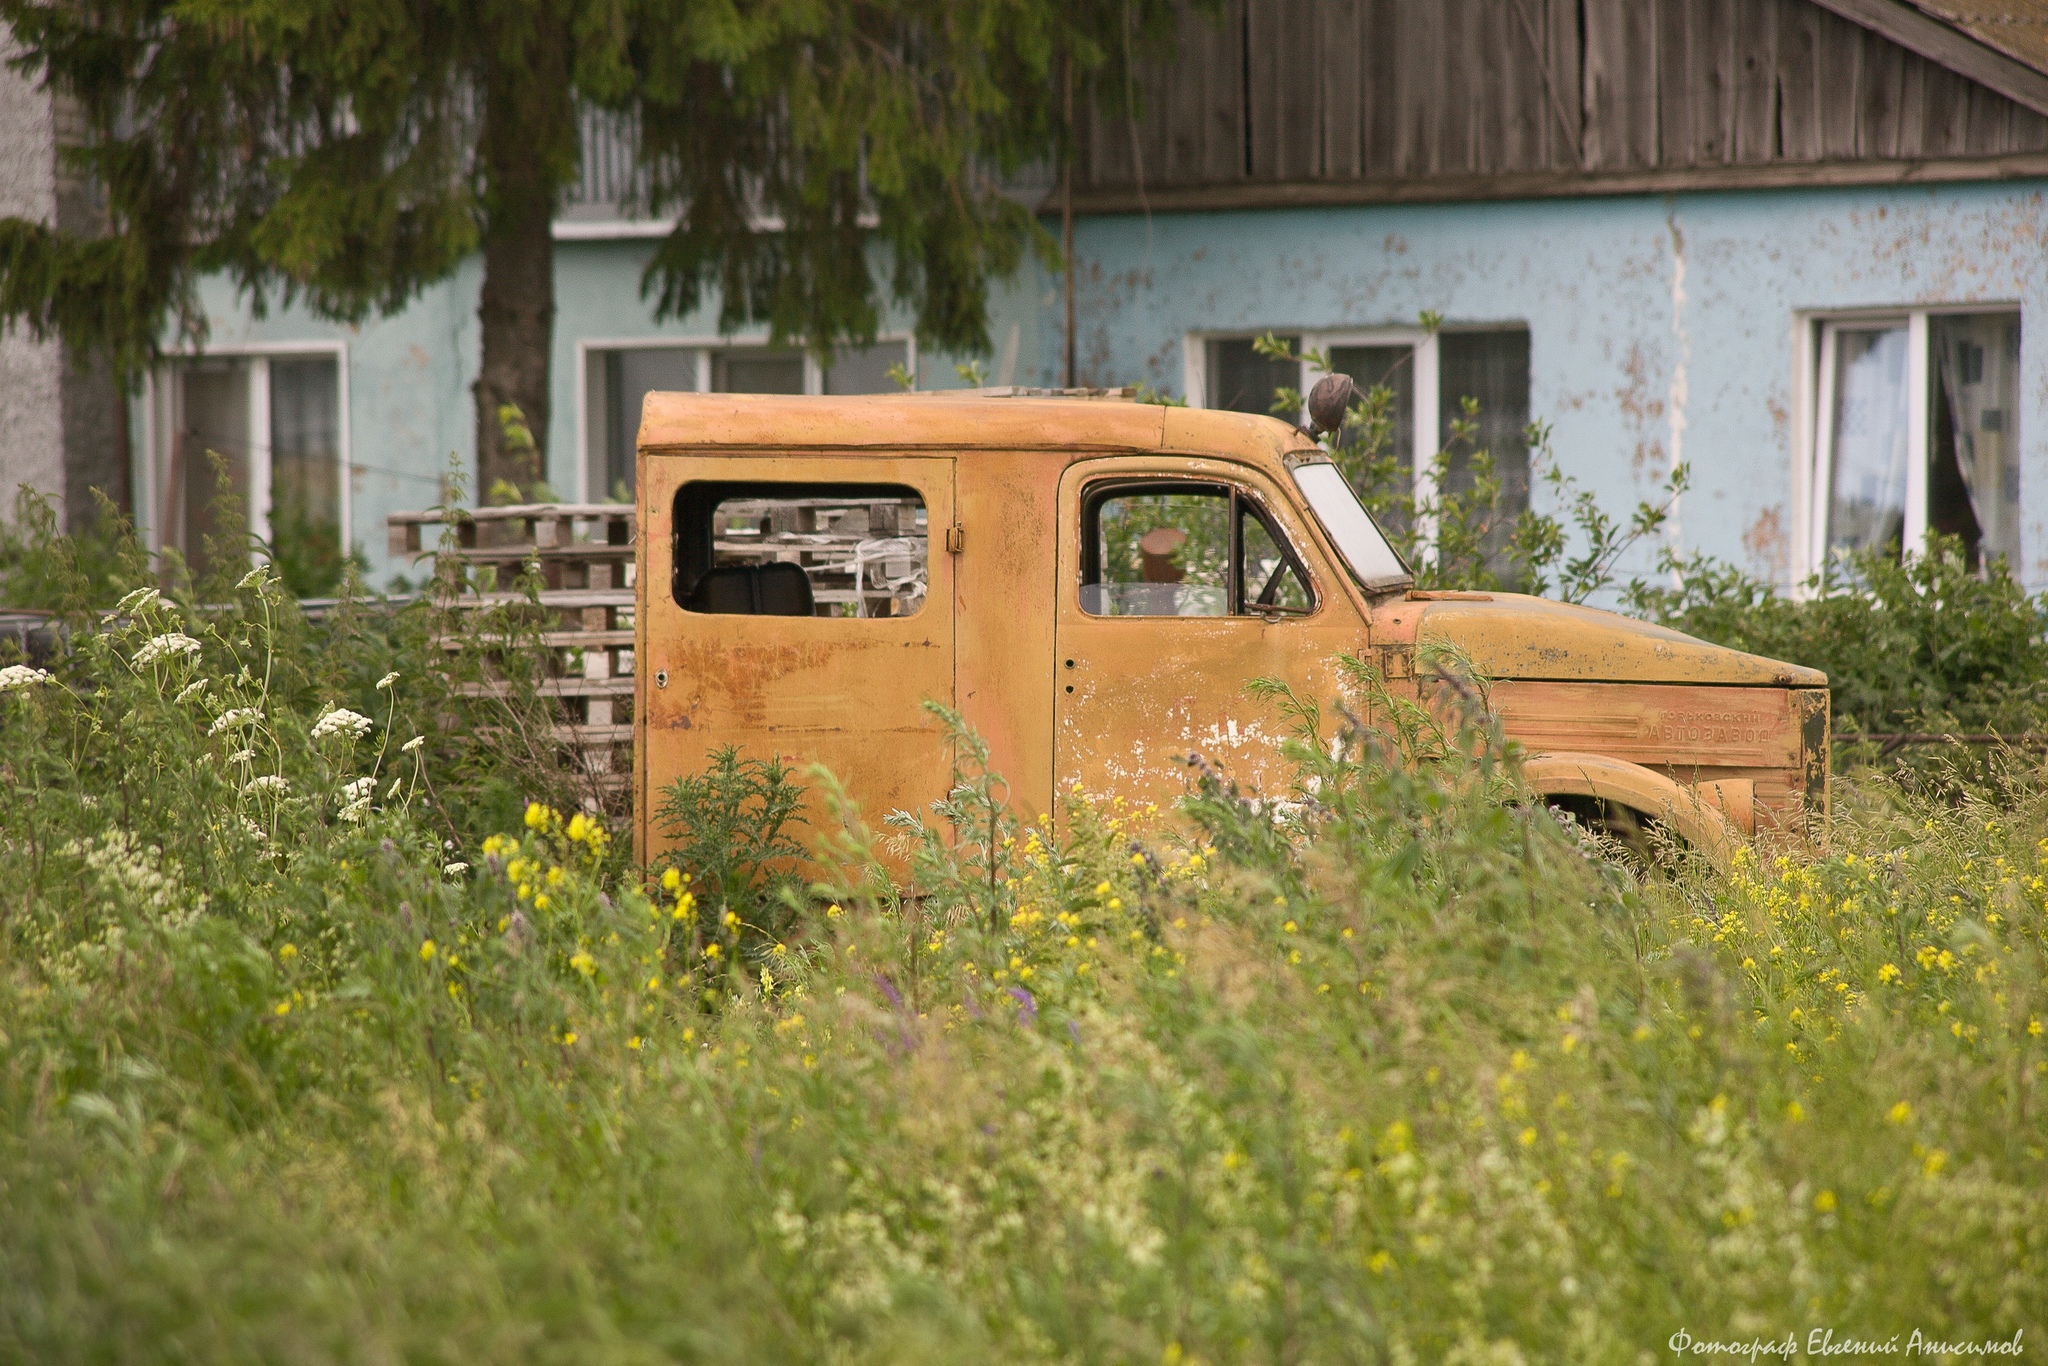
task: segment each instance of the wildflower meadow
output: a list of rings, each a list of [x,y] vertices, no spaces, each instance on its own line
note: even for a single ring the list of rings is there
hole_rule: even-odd
[[[59,655],[0,672],[0,1357],[18,1361],[1651,1362],[1696,1343],[1872,1342],[2048,1346],[2047,781],[2023,754],[1932,796],[1871,776],[1841,778],[1825,848],[1759,841],[1723,868],[1611,846],[1524,797],[1514,750],[1465,692],[1406,727],[1363,729],[1326,699],[1272,698],[1301,731],[1292,801],[1256,804],[1211,774],[1171,813],[1065,793],[1055,819],[1012,811],[977,739],[949,717],[960,777],[949,798],[923,813],[860,813],[821,775],[736,753],[662,807],[677,854],[638,868],[617,822],[480,769],[432,680],[447,658],[362,612],[309,625],[273,577],[256,570],[206,609],[150,588],[73,621]]]

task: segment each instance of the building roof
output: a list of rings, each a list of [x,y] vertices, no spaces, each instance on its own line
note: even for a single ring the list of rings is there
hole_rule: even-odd
[[[1540,197],[1823,184],[1878,184],[2048,177],[2048,0],[1694,0],[1683,6],[1607,0],[1225,0],[1217,11],[1185,12],[1173,49],[1148,66],[1132,105],[1087,104],[1077,131],[1072,203],[1082,213]]]

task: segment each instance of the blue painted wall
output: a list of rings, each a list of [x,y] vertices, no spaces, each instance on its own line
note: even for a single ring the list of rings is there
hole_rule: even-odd
[[[1551,422],[1559,464],[1621,513],[1652,488],[1676,452],[1691,464],[1695,479],[1679,515],[1681,543],[1781,577],[1789,571],[1795,316],[1799,311],[2015,302],[2025,314],[2021,418],[2026,574],[2048,584],[2048,350],[2035,340],[2048,296],[2048,181],[1925,188],[1784,191],[1502,203],[1107,217],[1080,221],[1076,240],[1081,382],[1148,383],[1169,394],[1183,390],[1183,339],[1189,333],[1411,326],[1424,309],[1457,323],[1521,322],[1532,332],[1532,414]],[[287,309],[255,322],[223,283],[205,289],[216,344],[340,338],[348,345],[354,540],[372,562],[375,583],[405,568],[384,557],[384,514],[428,504],[450,459],[473,472],[471,383],[478,359],[474,265],[393,317],[346,329]],[[645,241],[559,242],[549,480],[567,492],[577,489],[577,341],[715,337],[716,307],[661,325],[638,293]],[[1058,383],[1062,348],[1060,281],[1033,266],[997,295],[988,382]],[[952,358],[920,357],[926,387],[956,386]]]
[[[1147,383],[1176,394],[1183,388],[1183,337],[1196,332],[1413,326],[1422,310],[1440,311],[1448,323],[1524,322],[1532,332],[1532,415],[1552,423],[1558,463],[1623,513],[1654,486],[1676,452],[1695,476],[1679,515],[1682,544],[1785,578],[1792,511],[1793,342],[1796,312],[1967,303],[2020,305],[2025,329],[2020,417],[2026,574],[2036,584],[2048,582],[2048,354],[2040,309],[2048,300],[2048,182],[1920,188],[1800,190],[1493,203],[1109,217],[1079,222],[1076,232],[1080,380]],[[1036,382],[1052,382],[1061,361],[1055,280],[1015,291],[1007,307],[1043,318]]]

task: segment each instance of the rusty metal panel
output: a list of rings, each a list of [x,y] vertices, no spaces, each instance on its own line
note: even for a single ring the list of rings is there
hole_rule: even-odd
[[[925,606],[910,616],[881,618],[702,614],[683,610],[672,591],[675,492],[687,481],[786,481],[792,484],[869,483],[909,486],[921,496],[933,535],[954,521],[954,460],[940,456],[785,456],[765,451],[761,456],[641,457],[639,475],[642,504],[640,650],[636,665],[642,683],[642,821],[651,821],[662,790],[677,777],[702,768],[713,750],[731,743],[751,757],[778,756],[800,768],[817,762],[833,771],[876,823],[892,809],[919,809],[946,792],[951,768],[940,728],[921,706],[927,697],[954,704],[954,558],[933,547]],[[648,824],[645,848],[659,853],[659,829]]]
[[[1189,757],[1196,753],[1249,789],[1284,796],[1293,773],[1279,752],[1287,729],[1271,702],[1251,697],[1245,687],[1254,677],[1282,678],[1303,696],[1323,703],[1339,694],[1334,656],[1366,644],[1365,621],[1341,577],[1289,495],[1268,472],[1227,461],[1168,455],[1149,458],[1108,458],[1077,462],[1060,481],[1058,572],[1053,612],[1057,633],[1054,703],[1057,783],[1062,793],[1077,783],[1089,794],[1167,805],[1194,786]],[[1199,479],[1236,485],[1257,500],[1292,544],[1311,579],[1318,604],[1313,616],[1269,621],[1256,617],[1100,617],[1080,610],[1080,506],[1084,486],[1094,480],[1137,476]]]
[[[1823,686],[1826,676],[1816,671],[1727,649],[1669,629],[1595,609],[1521,595],[1503,594],[1416,594],[1410,599],[1424,602],[1417,640],[1458,651],[1495,678]]]
[[[959,711],[991,747],[991,766],[1006,779],[1014,811],[1027,820],[1053,810],[1052,707],[1055,639],[1049,600],[1053,582],[1057,485],[1064,462],[1036,453],[992,454],[958,462],[958,517],[966,536],[956,564],[956,682]]]
[[[1798,771],[1801,761],[1800,718],[1793,716],[1785,689],[1641,684],[1603,684],[1513,681],[1493,685],[1492,702],[1508,733],[1533,751],[1590,751],[1661,768],[1760,768]]]

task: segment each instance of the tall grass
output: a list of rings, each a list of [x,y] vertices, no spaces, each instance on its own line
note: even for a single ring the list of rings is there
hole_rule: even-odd
[[[838,799],[819,887],[784,899],[771,935],[676,873],[645,881],[598,822],[546,800],[452,820],[426,794],[468,781],[414,683],[441,655],[362,624],[316,642],[259,574],[219,613],[141,592],[113,619],[81,618],[61,661],[0,676],[0,1357],[25,1360],[1639,1361],[1693,1339],[2037,1337],[2048,1300],[2048,988],[2048,786],[2012,759],[2002,802],[1925,802],[1879,781],[1843,784],[1829,850],[1748,850],[1725,872],[1688,864],[1654,880],[1518,794],[1515,756],[1472,693],[1452,689],[1430,721],[1350,702],[1273,697],[1303,731],[1291,801],[1258,803],[1206,779],[1177,818],[1066,793],[1061,825],[1019,823],[972,736],[957,728],[958,786],[938,809],[877,823]],[[914,874],[900,889],[878,874],[891,841]]]

